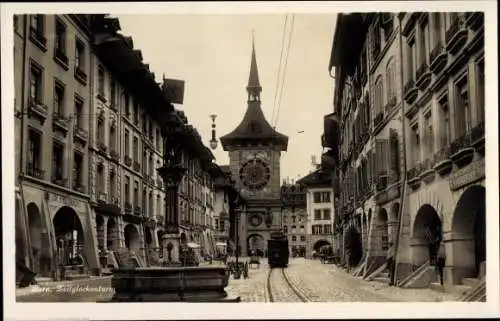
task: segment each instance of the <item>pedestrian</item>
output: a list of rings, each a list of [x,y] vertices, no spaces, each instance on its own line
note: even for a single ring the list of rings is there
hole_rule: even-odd
[[[389,271],[389,285],[392,286],[394,285],[393,278],[394,280],[394,266],[395,262],[394,258],[395,256],[395,250],[393,242],[390,242],[389,244],[389,248],[387,252],[386,263],[387,267]]]
[[[436,273],[439,278],[439,279],[441,286],[444,286],[444,268],[446,260],[446,256],[444,244],[442,242],[439,246],[438,252],[437,254],[435,267],[436,269]]]
[[[348,247],[345,251],[345,259],[347,268],[347,272],[350,273],[351,267],[351,251]]]

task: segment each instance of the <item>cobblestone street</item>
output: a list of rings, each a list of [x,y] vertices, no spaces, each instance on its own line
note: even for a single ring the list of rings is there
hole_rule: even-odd
[[[293,286],[312,302],[429,302],[454,301],[458,298],[453,294],[440,292],[429,289],[406,289],[393,287],[377,282],[369,282],[352,276],[341,269],[331,264],[322,264],[317,260],[292,259],[286,271],[286,275]],[[110,277],[103,277],[69,282],[56,282],[16,290],[16,301],[21,302],[88,302],[105,301],[111,298],[113,294]],[[270,302],[270,297],[267,287],[267,280],[270,271],[266,259],[262,259],[260,267],[249,268],[249,279],[242,278],[237,280],[231,275],[226,290],[230,297],[240,297],[242,302]],[[286,282],[280,270],[276,268],[270,279],[270,286],[274,302],[300,302],[300,300]]]

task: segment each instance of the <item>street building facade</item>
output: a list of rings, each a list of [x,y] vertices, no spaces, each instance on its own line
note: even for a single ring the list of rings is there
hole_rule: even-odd
[[[181,215],[181,234],[204,254],[213,254],[215,246],[213,237],[215,208],[215,180],[220,174],[211,171],[214,158],[210,150],[203,145],[200,135],[188,122],[184,114],[174,110],[170,79],[163,78],[161,83],[156,83],[154,75],[143,61],[141,51],[134,47],[132,38],[121,35],[118,19],[103,15],[19,15],[14,17],[15,114],[16,150],[16,260],[36,273],[37,277],[60,279],[100,274],[121,264],[120,253],[129,252],[141,266],[161,264],[164,246],[166,199],[164,181],[156,170],[163,165],[165,113],[173,112],[183,121],[185,146],[178,154],[187,170],[178,193]]]
[[[259,79],[254,45],[252,51],[250,73],[247,88],[247,110],[240,124],[231,132],[220,138],[224,150],[229,152],[231,174],[238,190],[246,201],[246,209],[245,216],[240,218],[241,222],[241,232],[239,240],[242,255],[247,255],[249,250],[258,250],[266,253],[267,242],[272,232],[281,229],[280,168],[281,152],[287,150],[288,137],[276,131],[266,120],[261,108],[260,96],[262,89]]]
[[[333,173],[344,188],[340,190],[338,206],[343,227],[335,232],[343,234],[343,249],[359,247],[359,261],[355,262],[365,277],[384,264],[391,245],[396,253],[396,279],[421,278],[424,284],[436,280],[436,276],[431,274],[429,244],[442,242],[446,249],[446,283],[461,284],[464,278],[476,278],[484,275],[485,250],[484,231],[484,66],[483,15],[478,13],[371,13],[367,14],[339,14],[329,67],[335,67],[335,89],[334,110],[329,127],[325,125],[325,136],[329,133],[329,143],[338,139],[338,155]]]
[[[305,257],[307,251],[308,237],[306,195],[306,190],[304,186],[296,183],[291,183],[284,181],[281,188],[282,210],[282,231],[287,235],[289,244],[289,252],[291,257]]]
[[[334,247],[334,236],[333,232],[334,216],[334,198],[331,173],[318,169],[302,178],[297,181],[298,184],[302,185],[305,190],[306,198],[306,217],[307,235],[306,258],[311,259],[315,254],[319,254],[321,247],[326,245]]]

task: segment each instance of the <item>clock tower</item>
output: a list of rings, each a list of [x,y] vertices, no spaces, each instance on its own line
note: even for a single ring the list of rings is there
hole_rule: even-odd
[[[267,121],[262,111],[260,95],[262,90],[259,80],[254,41],[252,47],[251,61],[249,78],[247,88],[247,109],[241,122],[232,132],[220,138],[224,150],[229,152],[231,175],[242,195],[247,201],[247,210],[240,218],[241,227],[240,246],[243,255],[249,255],[250,249],[262,254],[267,253],[267,242],[271,232],[281,229],[280,167],[281,153],[287,150],[288,137],[276,131]]]

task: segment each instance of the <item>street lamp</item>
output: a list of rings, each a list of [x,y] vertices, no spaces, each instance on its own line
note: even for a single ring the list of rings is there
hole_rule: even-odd
[[[210,141],[210,145],[211,149],[215,150],[217,148],[218,144],[218,142],[216,138],[216,129],[215,120],[217,116],[217,115],[214,114],[210,115],[212,122],[211,129],[212,127],[211,133],[212,137]]]

